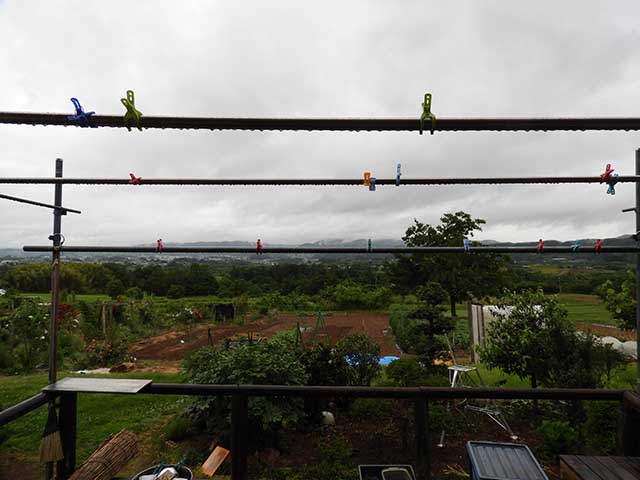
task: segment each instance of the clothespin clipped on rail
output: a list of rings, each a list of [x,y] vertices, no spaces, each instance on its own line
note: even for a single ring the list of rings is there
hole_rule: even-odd
[[[89,121],[89,117],[95,114],[94,110],[90,112],[85,112],[82,107],[78,99],[74,97],[70,98],[70,99],[73,104],[75,108],[76,113],[67,117],[70,121],[77,121],[80,123],[79,127],[87,127],[92,126],[90,127],[96,128],[96,126],[90,125]]]
[[[596,255],[601,253],[602,243],[603,243],[601,239],[597,239],[594,245],[594,252]]]
[[[156,247],[155,252],[158,253],[162,253],[163,249],[163,244],[162,239],[158,239],[156,242]]]
[[[133,90],[127,90],[126,94],[128,98],[122,98],[121,101],[127,110],[124,116],[124,123],[128,130],[131,131],[131,127],[129,126],[129,122],[131,119],[139,130],[143,130],[140,126],[140,121],[142,113],[135,108],[135,98]]]
[[[140,177],[136,177],[134,173],[129,173],[130,177],[129,184],[136,185],[140,185],[142,182],[142,178]]]
[[[470,240],[466,238],[464,238],[463,241],[463,246],[465,254],[470,252]]]
[[[611,164],[606,164],[605,170],[600,176],[600,183],[608,183],[609,180],[614,170],[615,169],[611,168]]]
[[[263,253],[263,248],[260,239],[257,239],[256,246],[256,255],[262,255]]]
[[[539,239],[536,249],[537,254],[542,254],[544,249],[544,243],[543,239]]]
[[[396,186],[398,186],[400,185],[401,171],[401,165],[399,162],[397,165],[396,182]]]
[[[372,243],[371,239],[368,239],[367,246],[367,252],[370,253],[372,252]]]
[[[424,134],[423,133],[425,120],[430,119],[431,123],[431,127],[430,131],[433,136],[435,125],[436,119],[435,115],[431,111],[431,107],[432,93],[425,93],[424,100],[422,104],[423,110],[420,120],[420,135]]]
[[[613,173],[615,174],[611,175],[607,181],[608,187],[606,194],[616,195],[615,189],[615,186],[618,182],[618,173]]]
[[[370,191],[375,191],[376,189],[375,185],[376,179],[375,177],[372,177],[370,172],[364,172],[363,177],[363,184],[364,186],[368,186]]]
[[[580,249],[581,245],[581,244],[580,240],[576,240],[574,244],[571,246],[571,250],[574,252],[576,252]]]

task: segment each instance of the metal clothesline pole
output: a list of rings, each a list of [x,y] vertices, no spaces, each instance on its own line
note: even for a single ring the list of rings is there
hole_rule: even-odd
[[[0,199],[4,199],[21,203],[48,208],[55,210],[59,210],[62,212],[68,213],[67,212],[80,214],[81,211],[55,205],[47,204],[18,197],[11,196],[3,194],[0,194]],[[60,183],[50,182],[57,185],[61,185]]]
[[[17,177],[13,178],[0,178],[0,184],[45,184],[90,185],[123,185],[138,186],[165,185],[228,186],[241,185],[245,186],[258,185],[269,185],[273,186],[290,185],[303,185],[320,186],[324,185],[343,186],[363,186],[363,178],[349,178],[341,179],[319,178],[313,179],[309,178],[291,179],[281,178],[267,179],[223,179],[201,178],[141,178],[139,184],[135,184],[128,178],[40,178]],[[545,177],[483,177],[449,178],[402,178],[398,186],[433,185],[475,185],[508,184],[597,184],[602,183],[600,176],[547,176]],[[640,174],[615,177],[616,183],[640,183]],[[396,178],[377,178],[374,185],[397,185]]]
[[[400,131],[419,132],[422,128],[417,114],[415,118],[272,118],[192,117],[144,116],[140,119],[140,128],[177,129],[234,130],[351,131]],[[438,118],[433,127],[434,132],[457,131],[557,131],[618,130],[640,130],[640,117],[602,117],[600,118]],[[67,126],[127,128],[123,115],[92,115],[86,124],[68,118],[70,114],[17,112],[0,112],[0,124],[53,125]],[[432,129],[430,124],[428,130]]]

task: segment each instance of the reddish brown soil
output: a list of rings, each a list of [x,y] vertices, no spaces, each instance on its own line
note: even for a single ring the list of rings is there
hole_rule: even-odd
[[[293,314],[281,314],[275,319],[262,318],[244,325],[202,323],[195,326],[188,330],[172,331],[139,341],[130,346],[129,353],[138,360],[160,360],[163,364],[173,361],[172,366],[176,366],[176,362],[182,359],[190,352],[207,345],[208,339],[207,330],[211,327],[214,343],[220,343],[226,338],[251,333],[268,338],[281,331],[295,328],[299,320],[301,327],[311,328],[304,335],[304,341],[309,342],[313,341],[313,331],[316,321],[315,315],[301,318]],[[331,345],[344,336],[358,332],[364,332],[381,347],[381,355],[400,355],[389,327],[389,318],[387,314],[364,312],[337,312],[324,315],[327,326],[327,332]]]

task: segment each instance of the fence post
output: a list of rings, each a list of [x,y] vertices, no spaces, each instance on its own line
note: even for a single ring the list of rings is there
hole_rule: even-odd
[[[234,394],[232,397],[231,422],[231,446],[232,480],[248,480],[247,458],[248,454],[248,442],[249,438],[248,431],[248,396],[243,394]]]
[[[416,397],[414,404],[415,426],[416,465],[417,474],[418,480],[429,480],[431,477],[430,473],[431,468],[430,455],[430,437],[428,421],[428,398]]]
[[[77,427],[77,393],[65,393],[60,396],[59,423],[61,439],[64,455],[64,459],[57,463],[57,471],[56,478],[62,480],[66,480],[72,475],[75,470],[76,464],[76,449]]]

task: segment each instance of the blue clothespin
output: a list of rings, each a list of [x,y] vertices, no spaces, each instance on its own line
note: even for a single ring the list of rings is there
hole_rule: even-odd
[[[470,240],[466,238],[464,238],[463,241],[464,252],[470,252]]]
[[[370,177],[369,182],[369,191],[375,191],[376,189],[375,182],[376,184],[376,178],[374,177]]]
[[[368,253],[371,253],[372,249],[372,243],[371,239],[368,239],[367,250]]]
[[[571,247],[571,248],[573,252],[577,252],[581,246],[581,244],[579,240],[576,240],[574,244]]]
[[[615,189],[615,186],[618,182],[618,175],[619,174],[615,173],[611,175],[607,181],[608,187],[606,194],[616,195]]]
[[[401,169],[401,164],[399,163],[398,162],[397,167],[396,182],[396,186],[398,186],[400,185]]]
[[[84,111],[78,99],[74,97],[69,98],[74,105],[76,111],[75,115],[71,115],[66,118],[72,121],[78,121],[82,124],[79,126],[84,127],[91,126],[89,123],[89,117],[95,114],[95,111],[88,112],[84,112]]]

